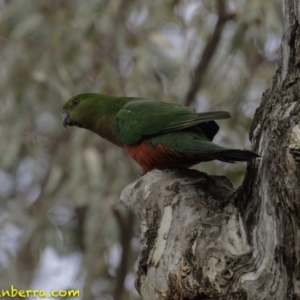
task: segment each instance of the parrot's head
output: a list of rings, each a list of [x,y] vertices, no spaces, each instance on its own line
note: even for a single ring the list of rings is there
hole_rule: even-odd
[[[106,110],[105,108],[107,105],[107,101],[104,95],[93,93],[87,93],[83,94],[77,95],[70,99],[63,105],[62,116],[63,126],[65,127],[70,126],[74,126],[81,127],[89,129],[89,125],[93,123],[104,114]]]
[[[66,129],[68,125],[69,126],[74,126],[83,127],[80,122],[82,118],[84,113],[81,108],[82,108],[84,102],[86,102],[87,97],[84,97],[84,93],[73,97],[66,102],[63,106],[62,113],[62,117],[63,125]]]
[[[114,135],[114,127],[113,123],[116,115],[122,106],[129,101],[129,98],[119,98],[96,93],[86,93],[77,95],[68,100],[63,106],[62,113],[62,121],[64,127],[71,126],[75,126],[87,129],[120,146],[120,143],[116,139]]]

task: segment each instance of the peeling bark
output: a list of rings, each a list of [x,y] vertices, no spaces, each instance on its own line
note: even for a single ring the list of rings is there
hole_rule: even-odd
[[[170,170],[165,172],[153,171],[144,176],[124,190],[121,197],[121,202],[137,215],[141,221],[141,239],[143,245],[139,259],[138,278],[136,282],[136,287],[144,299],[205,299],[212,296],[217,299],[223,294],[233,294],[233,299],[237,299],[236,294],[244,295],[244,292],[239,290],[231,291],[232,283],[240,272],[240,265],[246,263],[251,257],[251,250],[248,243],[245,228],[238,210],[234,205],[235,191],[231,183],[226,177],[218,176],[212,176],[193,170]]]
[[[243,184],[236,192],[226,177],[212,176],[193,170],[182,170],[152,171],[129,186],[122,192],[121,201],[141,219],[141,238],[143,247],[139,258],[138,275],[136,286],[143,299],[277,299],[300,299],[300,167],[299,163],[300,151],[300,84],[299,80],[300,66],[300,5],[298,0],[284,0],[283,37],[277,71],[270,89],[264,93],[261,106],[257,109],[250,132],[250,138],[253,144],[253,149],[263,157],[249,163]]]

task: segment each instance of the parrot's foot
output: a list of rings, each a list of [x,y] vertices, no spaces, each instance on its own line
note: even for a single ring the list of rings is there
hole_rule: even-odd
[[[139,172],[137,176],[137,180],[146,174],[146,172],[142,171],[140,172]]]

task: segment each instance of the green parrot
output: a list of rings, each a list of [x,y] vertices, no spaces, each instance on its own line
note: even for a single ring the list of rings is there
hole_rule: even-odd
[[[189,168],[201,162],[216,160],[232,163],[239,161],[247,161],[260,156],[251,151],[227,148],[211,143],[219,128],[215,120],[230,118],[230,113],[222,111],[198,113],[194,109],[184,106],[140,98],[124,97],[116,97],[94,93],[85,93],[73,97],[64,104],[62,112],[63,125],[80,127],[90,130],[118,146],[123,147],[128,153],[141,167],[144,173],[153,169],[182,168]]]

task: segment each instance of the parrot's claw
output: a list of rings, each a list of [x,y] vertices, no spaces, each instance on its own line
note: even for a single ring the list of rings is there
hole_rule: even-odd
[[[142,171],[140,172],[139,172],[137,176],[137,181],[139,179],[147,173],[143,171]]]

